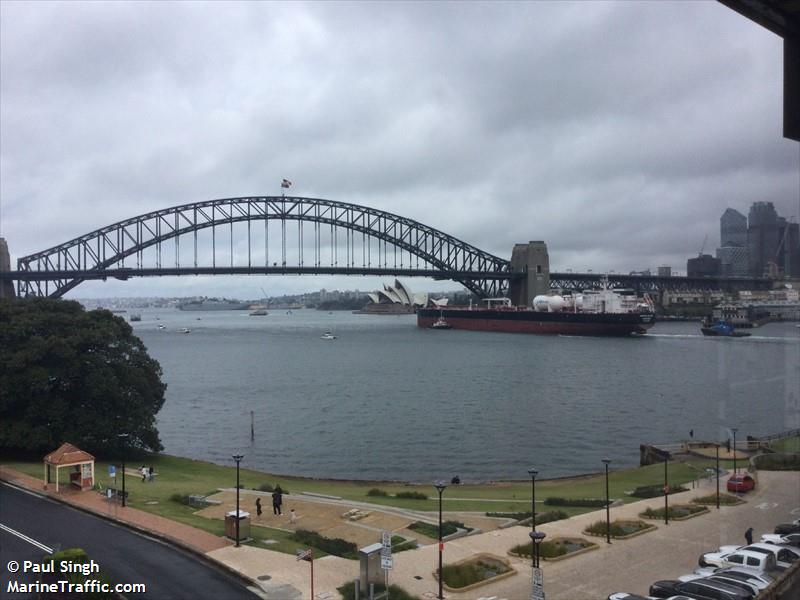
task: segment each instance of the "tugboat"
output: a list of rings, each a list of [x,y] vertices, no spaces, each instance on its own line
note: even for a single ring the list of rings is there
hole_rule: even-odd
[[[447,330],[452,329],[452,325],[447,322],[442,315],[440,310],[440,315],[438,319],[429,327],[432,329],[436,329]]]
[[[747,332],[736,331],[733,325],[724,320],[718,320],[713,326],[707,317],[702,324],[701,331],[704,336],[719,337],[749,337],[751,334]]]

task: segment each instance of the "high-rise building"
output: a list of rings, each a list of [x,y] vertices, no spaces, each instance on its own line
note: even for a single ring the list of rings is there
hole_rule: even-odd
[[[695,258],[687,260],[687,277],[712,277],[720,275],[721,266],[719,260],[707,254],[702,254]]]
[[[748,254],[748,247],[726,246],[716,249],[716,258],[720,260],[720,274],[725,277],[747,277],[749,274]]]
[[[745,247],[747,244],[747,236],[748,224],[747,217],[735,209],[729,208],[723,213],[720,219],[720,247]]]

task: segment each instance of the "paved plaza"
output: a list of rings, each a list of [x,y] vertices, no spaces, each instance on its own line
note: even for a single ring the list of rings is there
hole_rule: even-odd
[[[725,544],[744,544],[744,530],[753,526],[757,535],[772,531],[775,524],[800,517],[800,472],[760,472],[757,490],[747,495],[745,504],[718,509],[711,507],[709,513],[684,521],[653,521],[657,530],[626,540],[613,540],[609,546],[603,538],[586,538],[598,543],[598,549],[560,561],[542,561],[547,600],[598,600],[617,590],[645,594],[652,581],[677,577],[696,568],[699,555]],[[254,547],[235,548],[225,539],[131,508],[109,512],[108,506],[96,493],[70,494],[61,497],[68,502],[162,536],[208,556],[252,580],[265,598],[290,600],[311,598],[309,562],[297,561],[294,556]],[[328,536],[355,526],[360,532],[360,543],[378,542],[383,528],[408,534],[407,523],[420,517],[432,522],[436,515],[341,500],[292,496],[300,519],[291,527],[286,516],[273,518],[270,504],[264,501],[263,525],[285,529],[321,527]],[[517,574],[466,593],[445,592],[448,598],[465,600],[483,598],[522,600],[530,597],[531,575],[530,561],[508,556],[509,548],[529,541],[527,527],[514,526],[504,529],[492,529],[445,543],[444,558],[445,565],[484,552],[508,558]],[[435,597],[438,587],[434,574],[438,559],[436,543],[429,543],[418,549],[395,554],[389,581],[424,599]],[[314,562],[315,600],[337,599],[337,587],[358,577],[358,562],[328,555]],[[581,533],[588,524],[605,519],[605,509],[539,526],[549,539],[559,536],[586,537]],[[663,508],[663,496],[612,508],[611,519],[636,518],[647,507]],[[670,496],[670,505],[715,492],[714,481],[702,480],[695,489]],[[18,485],[41,492],[41,481],[0,467],[0,477]],[[217,496],[224,504],[204,510],[206,517],[219,519],[234,495],[226,490]],[[365,508],[372,514],[362,523],[347,523],[340,515],[352,508]],[[463,520],[464,513],[445,513],[444,517]],[[246,503],[254,503],[253,493],[243,494]]]

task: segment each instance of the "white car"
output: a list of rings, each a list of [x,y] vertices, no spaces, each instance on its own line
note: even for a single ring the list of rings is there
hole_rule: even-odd
[[[789,546],[780,546],[773,544],[759,543],[755,543],[744,547],[740,549],[764,553],[771,553],[775,556],[777,565],[779,569],[785,569],[789,567],[796,561],[800,559],[800,550]]]
[[[789,545],[797,547],[800,547],[800,533],[795,533],[793,534],[787,534],[783,535],[775,534],[763,534],[761,537],[761,543],[765,543],[779,545]]]
[[[778,566],[775,554],[771,552],[748,550],[743,548],[733,547],[729,546],[727,550],[723,547],[718,552],[706,553],[699,558],[699,566],[704,567],[747,567],[762,573],[770,574],[785,569]]]

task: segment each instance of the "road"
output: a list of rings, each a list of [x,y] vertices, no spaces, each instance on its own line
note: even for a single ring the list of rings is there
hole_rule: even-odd
[[[0,523],[47,547],[57,550],[76,547],[84,549],[116,583],[143,583],[147,586],[145,594],[127,594],[128,598],[148,597],[162,599],[252,599],[256,597],[240,580],[203,562],[196,557],[175,547],[54,501],[0,483]],[[0,597],[26,597],[7,593],[10,578],[20,581],[31,581],[23,575],[8,573],[8,561],[41,560],[44,550],[0,527]]]

